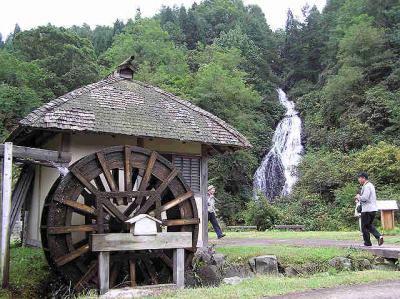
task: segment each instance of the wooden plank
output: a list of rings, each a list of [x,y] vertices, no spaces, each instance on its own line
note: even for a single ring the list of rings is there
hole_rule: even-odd
[[[71,261],[88,252],[89,252],[89,246],[90,245],[86,244],[81,247],[63,256],[56,259],[55,262],[59,267],[64,265]]]
[[[136,215],[147,213],[150,208],[155,202],[157,199],[167,187],[172,180],[176,177],[179,172],[175,167],[170,174],[168,176],[156,190],[156,195],[152,195],[150,198],[149,197],[145,203],[135,214]]]
[[[191,191],[181,195],[165,204],[160,207],[161,212],[167,211],[168,210],[173,207],[190,198],[193,196],[193,192]],[[153,216],[154,214],[155,216],[155,211],[151,211],[149,214]]]
[[[93,277],[97,272],[98,268],[98,266],[97,262],[94,262],[88,269],[86,272],[75,285],[74,288],[75,291],[78,292],[82,291]]]
[[[109,168],[106,160],[103,153],[101,152],[96,152],[97,158],[102,168],[104,175],[109,186],[112,192],[113,191],[117,191],[118,189],[114,180],[111,174],[111,170]]]
[[[132,191],[132,175],[131,156],[131,151],[129,146],[125,146],[124,149],[124,187],[125,191]]]
[[[35,171],[33,165],[25,165],[13,191],[12,196],[12,205],[10,225],[10,230],[12,231],[15,224],[17,220],[17,216],[18,216],[21,210],[23,204],[28,196],[28,192],[32,187],[33,180]]]
[[[13,146],[11,142],[5,143],[3,148],[4,152],[3,156],[1,201],[1,231],[0,238],[1,236],[0,245],[0,279],[3,288],[7,288],[9,283],[9,266],[10,258],[9,254],[10,238],[11,201],[12,193],[12,168],[13,150]]]
[[[98,190],[88,181],[83,176],[79,171],[75,169],[71,169],[71,173],[74,174],[74,175],[82,184],[84,186],[93,194],[97,194]]]
[[[47,228],[47,232],[50,234],[65,234],[73,232],[92,232],[97,231],[97,225],[89,224],[85,224],[87,225],[77,225],[65,226],[53,227],[49,227]]]
[[[135,236],[130,233],[95,234],[91,235],[91,251],[113,251],[134,250],[157,249],[187,248],[192,247],[192,232],[169,232],[167,233],[160,233],[156,235],[140,236]]]
[[[102,204],[118,219],[122,222],[124,222],[129,219],[128,218],[127,216],[126,216],[114,205],[106,198],[101,200]]]
[[[134,259],[130,259],[129,262],[130,277],[131,287],[135,287],[137,286],[136,279],[136,263]]]
[[[94,215],[94,216],[96,215],[96,211],[95,208],[91,207],[73,200],[64,199],[64,200],[60,202],[76,210],[85,214]]]
[[[164,226],[182,226],[187,225],[198,224],[200,223],[200,219],[198,218],[191,218],[189,219],[171,219],[163,220],[162,222]]]
[[[207,202],[208,180],[208,151],[205,145],[202,145],[202,152],[201,165],[200,169],[201,175],[200,179],[202,204],[201,213],[201,233],[202,247],[208,247],[208,207]]]
[[[174,250],[173,257],[173,281],[179,289],[180,288],[184,288],[185,283],[184,282],[184,252],[185,250],[181,248],[178,248]]]
[[[109,289],[109,267],[110,253],[108,252],[99,252],[99,258],[98,256],[99,264],[99,272],[98,270],[99,277],[100,291],[100,295],[102,295],[106,293]]]
[[[43,164],[47,166],[53,166],[54,168],[54,163],[68,165],[72,158],[71,153],[58,151],[47,150],[43,149],[12,145],[13,157],[17,160],[23,162],[32,163]],[[0,157],[3,157],[6,144],[0,144]]]

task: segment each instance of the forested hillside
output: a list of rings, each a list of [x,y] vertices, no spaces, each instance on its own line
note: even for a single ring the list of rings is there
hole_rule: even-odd
[[[300,179],[295,192],[286,207],[289,212],[286,222],[306,222],[313,228],[326,228],[330,229],[345,228],[356,225],[353,218],[354,206],[352,199],[357,190],[355,182],[355,174],[361,170],[369,172],[372,180],[378,186],[378,198],[383,199],[400,199],[399,183],[400,173],[400,140],[399,136],[400,114],[400,66],[399,62],[400,46],[400,2],[396,0],[375,1],[371,0],[329,0],[322,13],[315,8],[304,8],[304,21],[296,20],[289,10],[281,51],[281,56],[285,65],[284,76],[285,88],[296,102],[304,122],[305,143],[308,149],[300,168]]]
[[[335,229],[356,226],[353,216],[353,197],[357,189],[354,178],[355,173],[361,170],[369,171],[379,190],[378,196],[394,199],[400,198],[398,184],[400,180],[400,110],[399,106],[400,84],[400,5],[398,0],[329,0],[322,13],[314,7],[304,7],[304,18],[297,20],[289,10],[286,28],[273,32],[269,27],[262,10],[256,5],[245,6],[241,0],[205,0],[190,7],[163,7],[153,18],[142,18],[139,10],[126,24],[117,19],[113,26],[98,26],[92,29],[86,24],[63,28],[48,25],[22,31],[17,24],[13,34],[0,43],[0,134],[4,139],[22,117],[38,106],[69,91],[104,77],[129,56],[134,55],[139,67],[134,79],[151,83],[174,93],[202,107],[233,125],[251,141],[253,149],[214,157],[210,163],[210,179],[217,188],[219,214],[227,224],[246,223],[267,227],[275,223],[305,223],[311,229]],[[253,174],[270,145],[275,126],[283,115],[283,108],[278,104],[276,89],[282,86],[297,104],[304,122],[304,140],[306,152],[299,170],[300,179],[292,195],[286,198],[277,199],[274,208],[267,204],[261,207],[252,202],[253,192]]]

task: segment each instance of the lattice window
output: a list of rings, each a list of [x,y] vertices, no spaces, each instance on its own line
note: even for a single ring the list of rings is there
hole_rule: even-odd
[[[193,192],[198,193],[200,192],[200,158],[198,157],[180,156],[174,156],[173,159],[173,163],[181,172],[185,181],[190,187]]]

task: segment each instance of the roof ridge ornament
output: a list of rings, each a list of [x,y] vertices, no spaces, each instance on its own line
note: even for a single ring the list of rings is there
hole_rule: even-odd
[[[136,56],[132,55],[124,61],[118,66],[117,67],[115,71],[115,74],[119,74],[119,76],[128,79],[132,79],[134,74],[135,74],[138,69],[138,64],[134,61]]]

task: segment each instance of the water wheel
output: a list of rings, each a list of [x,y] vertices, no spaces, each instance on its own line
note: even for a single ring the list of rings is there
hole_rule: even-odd
[[[89,242],[89,234],[106,233],[119,233],[130,232],[125,220],[140,214],[149,214],[161,220],[168,231],[193,231],[193,248],[186,250],[186,262],[189,263],[196,247],[199,221],[193,193],[184,181],[178,170],[166,159],[157,153],[138,147],[119,146],[108,148],[80,159],[69,168],[70,172],[55,183],[47,196],[42,214],[41,237],[48,263],[74,285],[77,291],[98,286],[97,263],[97,253],[91,252]],[[172,281],[172,250],[148,250],[131,252],[113,252],[110,258],[110,287],[131,285],[167,283]],[[158,230],[162,230],[161,225]]]

